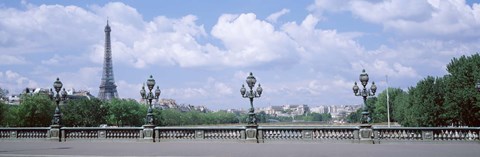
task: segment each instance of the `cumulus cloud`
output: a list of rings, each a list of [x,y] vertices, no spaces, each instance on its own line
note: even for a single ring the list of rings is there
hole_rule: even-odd
[[[268,21],[272,23],[276,23],[278,19],[279,18],[284,15],[290,12],[290,10],[285,8],[281,10],[281,11],[273,13],[274,14],[269,15],[266,19]]]
[[[448,39],[467,39],[478,38],[480,35],[476,30],[480,28],[480,6],[477,2],[471,5],[467,4],[465,0],[447,0],[443,1],[435,0],[389,0],[377,1],[355,0],[336,1],[316,0],[309,8],[317,17],[324,18],[324,12],[340,12],[347,11],[352,13],[354,17],[357,17],[365,21],[383,25],[385,30],[393,32],[400,36],[427,37],[432,37]]]
[[[212,35],[222,41],[226,48],[228,56],[225,56],[223,62],[232,65],[240,66],[255,65],[268,62],[283,63],[288,64],[295,63],[297,60],[296,52],[298,52],[296,44],[283,32],[275,30],[274,26],[266,21],[258,20],[255,14],[251,13],[246,14],[234,15],[228,14],[222,15],[212,30]],[[279,45],[277,46],[271,46],[273,45]]]
[[[25,58],[21,56],[8,55],[0,54],[0,65],[12,65],[25,64],[26,62]]]
[[[84,45],[96,40],[95,38],[100,36],[96,36],[95,34],[86,36],[85,34],[92,34],[92,30],[98,29],[98,25],[102,22],[98,16],[82,8],[75,6],[47,5],[33,6],[29,5],[25,10],[14,9],[12,8],[0,9],[0,18],[2,19],[0,22],[0,52],[7,54],[20,54],[36,52],[42,52],[60,50],[75,48],[82,49]]]
[[[32,73],[6,72],[0,73],[2,87],[7,84],[22,84],[11,88],[18,89],[23,86],[51,86],[51,76],[60,76],[66,87],[91,90],[93,95],[98,89],[104,52],[104,27],[108,16],[112,30],[111,39],[114,66],[123,68],[115,68],[115,74],[133,71],[162,71],[166,68],[172,71],[190,69],[196,74],[178,74],[181,79],[173,86],[162,89],[162,96],[176,99],[180,102],[226,103],[237,102],[238,90],[252,68],[264,75],[261,82],[266,92],[261,102],[329,103],[354,99],[350,90],[362,68],[366,68],[373,80],[381,80],[387,74],[394,82],[401,79],[402,86],[409,86],[421,77],[428,75],[441,75],[445,73],[445,66],[451,58],[476,52],[480,49],[478,29],[479,4],[467,5],[465,1],[411,0],[406,1],[390,0],[386,1],[344,0],[339,1],[317,0],[307,8],[309,13],[297,21],[280,22],[279,18],[290,12],[290,8],[285,8],[263,19],[255,13],[221,14],[211,28],[205,28],[196,15],[187,15],[173,18],[161,15],[145,20],[140,10],[120,2],[108,3],[102,6],[95,5],[86,7],[54,5],[35,5],[24,3],[22,9],[0,8],[0,65],[8,65],[9,70],[25,64],[40,65],[34,67]],[[364,44],[369,42],[369,32],[364,32],[360,29],[347,32],[333,28],[325,28],[322,24],[328,17],[328,13],[350,12],[355,22],[363,22],[384,27],[375,33],[388,32],[380,35],[387,41],[379,41],[381,46],[365,48]],[[121,97],[130,97],[137,98],[140,85],[131,78],[119,78],[117,84]],[[211,78],[196,75],[206,68],[213,71]],[[40,84],[28,78],[40,78]],[[40,60],[34,56],[42,56]],[[7,76],[12,80],[7,82]]]
[[[5,72],[0,71],[0,80],[0,87],[1,87],[10,91],[11,94],[17,94],[21,92],[24,89],[28,87],[37,87],[38,85],[38,83],[34,80],[30,78],[24,76],[14,71],[10,70],[6,70]]]

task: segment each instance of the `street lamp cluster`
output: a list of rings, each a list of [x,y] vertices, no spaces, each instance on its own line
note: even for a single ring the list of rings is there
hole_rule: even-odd
[[[60,102],[65,100],[67,96],[67,92],[66,92],[64,87],[60,93],[60,89],[61,91],[63,85],[61,81],[57,78],[53,85],[54,88],[56,93],[53,92],[51,88],[48,94],[49,94],[50,99],[54,100],[56,102],[56,106],[54,115],[52,121],[52,125],[61,125],[61,117],[62,115],[59,106]]]
[[[253,103],[254,98],[258,98],[262,96],[263,89],[259,83],[256,89],[257,90],[253,90],[257,81],[251,72],[248,77],[247,75],[246,82],[249,89],[248,91],[243,84],[240,90],[241,96],[250,100],[250,108],[248,113],[248,117],[247,121],[249,125],[257,125],[257,120]],[[147,125],[154,125],[154,120],[152,104],[152,100],[158,100],[161,93],[158,85],[154,92],[152,91],[156,83],[151,74],[146,83],[147,84],[148,92],[145,89],[145,84],[141,87],[140,94],[142,98],[146,101],[149,106],[147,111],[146,122]],[[360,81],[363,86],[363,90],[360,90],[356,81],[353,89],[355,96],[362,96],[364,100],[364,110],[362,113],[362,123],[368,123],[370,119],[366,102],[367,96],[374,96],[377,88],[374,82],[369,90],[365,87],[368,83],[369,79],[368,75],[364,69],[360,75]],[[56,107],[54,115],[52,121],[52,125],[61,125],[61,117],[62,115],[59,106],[60,102],[66,100],[67,94],[64,87],[62,91],[61,91],[63,85],[59,78],[52,84],[56,92],[55,94],[51,88],[49,94],[50,98],[56,102]],[[480,92],[480,81],[477,85],[477,88]]]
[[[154,80],[152,75],[151,74],[149,79],[147,79],[148,94],[147,92],[146,94],[145,88],[143,85],[142,88],[140,92],[141,97],[146,101],[149,106],[148,111],[147,109],[146,124],[151,125],[155,124],[154,123],[154,119],[152,107],[152,100],[154,99],[158,101],[161,92],[158,86],[157,85],[157,89],[152,94],[152,90],[155,85],[155,80]]]
[[[364,103],[364,105],[362,115],[362,121],[361,119],[362,124],[366,124],[370,122],[371,120],[371,118],[369,116],[368,107],[366,102],[368,96],[374,96],[377,88],[374,81],[369,89],[366,88],[369,80],[369,77],[364,68],[361,73],[359,79],[363,87],[363,88],[361,91],[357,84],[357,82],[354,83],[353,90],[355,96],[359,96],[363,97]]]
[[[249,125],[257,125],[256,115],[255,115],[254,111],[253,102],[254,98],[260,98],[263,91],[263,90],[260,84],[258,86],[255,92],[253,89],[256,83],[256,79],[251,72],[250,75],[246,78],[246,82],[249,88],[249,91],[245,88],[243,84],[240,90],[240,92],[243,98],[248,98],[250,101],[251,108],[249,110],[248,117],[247,121]]]

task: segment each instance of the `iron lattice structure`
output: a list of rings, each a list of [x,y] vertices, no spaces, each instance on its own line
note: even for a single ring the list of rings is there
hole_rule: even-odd
[[[98,98],[102,100],[110,100],[114,98],[118,98],[118,94],[115,83],[113,70],[112,59],[111,47],[110,36],[111,29],[107,20],[107,24],[105,28],[105,42],[104,59],[103,70],[99,93]]]

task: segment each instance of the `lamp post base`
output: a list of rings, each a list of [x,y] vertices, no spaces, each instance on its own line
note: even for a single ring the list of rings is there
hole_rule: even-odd
[[[246,133],[245,131],[246,137],[246,142],[253,143],[258,143],[258,137],[257,139],[258,129],[258,125],[254,124],[255,125],[247,125],[246,128]]]
[[[154,139],[154,131],[155,125],[150,124],[146,124],[144,125],[143,126],[142,134],[143,136],[143,140],[147,142],[155,142]]]
[[[60,142],[61,142],[60,131],[61,126],[59,125],[51,125],[50,128],[49,133],[49,137],[51,141]]]
[[[360,124],[359,137],[360,143],[370,144],[374,144],[373,138],[372,137],[373,133],[372,126],[369,124],[362,124],[361,126]]]

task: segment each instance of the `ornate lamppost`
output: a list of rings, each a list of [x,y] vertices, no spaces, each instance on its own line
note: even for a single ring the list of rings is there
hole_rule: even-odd
[[[52,125],[56,125],[60,126],[61,124],[61,117],[62,115],[59,106],[60,102],[66,100],[67,92],[66,92],[64,87],[60,93],[60,88],[61,90],[63,85],[62,83],[59,79],[58,77],[53,84],[53,88],[54,87],[56,93],[53,92],[52,89],[50,89],[49,94],[50,98],[56,102],[56,106],[52,121]]]
[[[161,93],[161,92],[158,86],[154,93],[152,93],[152,90],[155,85],[155,80],[154,80],[152,75],[151,74],[149,79],[147,79],[147,86],[149,91],[147,94],[143,85],[140,93],[142,97],[147,103],[149,106],[148,110],[147,111],[146,121],[146,125],[154,125],[154,118],[152,108],[152,101],[153,99],[158,100]]]
[[[248,118],[247,120],[249,125],[257,125],[256,115],[255,115],[254,111],[253,102],[254,98],[260,98],[263,90],[260,84],[258,86],[255,92],[253,89],[253,87],[254,87],[256,83],[256,79],[250,71],[250,75],[246,78],[246,82],[250,90],[248,92],[242,83],[242,87],[240,90],[241,94],[243,98],[249,98],[250,100],[250,102],[251,108],[249,109]]]
[[[365,69],[363,69],[361,74],[360,75],[359,79],[363,87],[363,88],[360,92],[356,81],[354,84],[353,89],[355,96],[359,96],[363,97],[364,102],[362,116],[362,121],[361,119],[362,124],[366,124],[370,122],[371,121],[371,117],[370,119],[366,101],[368,96],[374,96],[377,88],[374,81],[372,84],[370,89],[369,91],[366,87],[368,83],[369,79],[369,77],[367,73],[366,74]]]
[[[373,131],[371,127],[371,125],[367,124],[372,120],[369,116],[368,108],[366,102],[368,96],[374,96],[377,88],[374,82],[373,81],[370,89],[365,88],[367,85],[369,80],[369,76],[368,75],[365,71],[365,69],[363,69],[361,74],[360,75],[359,79],[363,87],[363,89],[359,91],[359,88],[356,81],[353,87],[353,91],[355,95],[355,96],[359,96],[363,97],[364,103],[361,122],[359,133],[360,141],[362,141],[368,143],[373,143],[372,137],[373,133]]]
[[[61,90],[63,85],[61,81],[57,78],[53,85],[54,88],[56,93],[55,94],[51,88],[48,94],[49,94],[50,98],[56,102],[56,106],[54,116],[53,114],[52,124],[50,127],[50,139],[54,141],[61,141],[60,137],[61,119],[62,115],[59,106],[60,102],[65,100],[67,96],[67,93],[63,87],[63,89],[60,93],[60,89]]]

